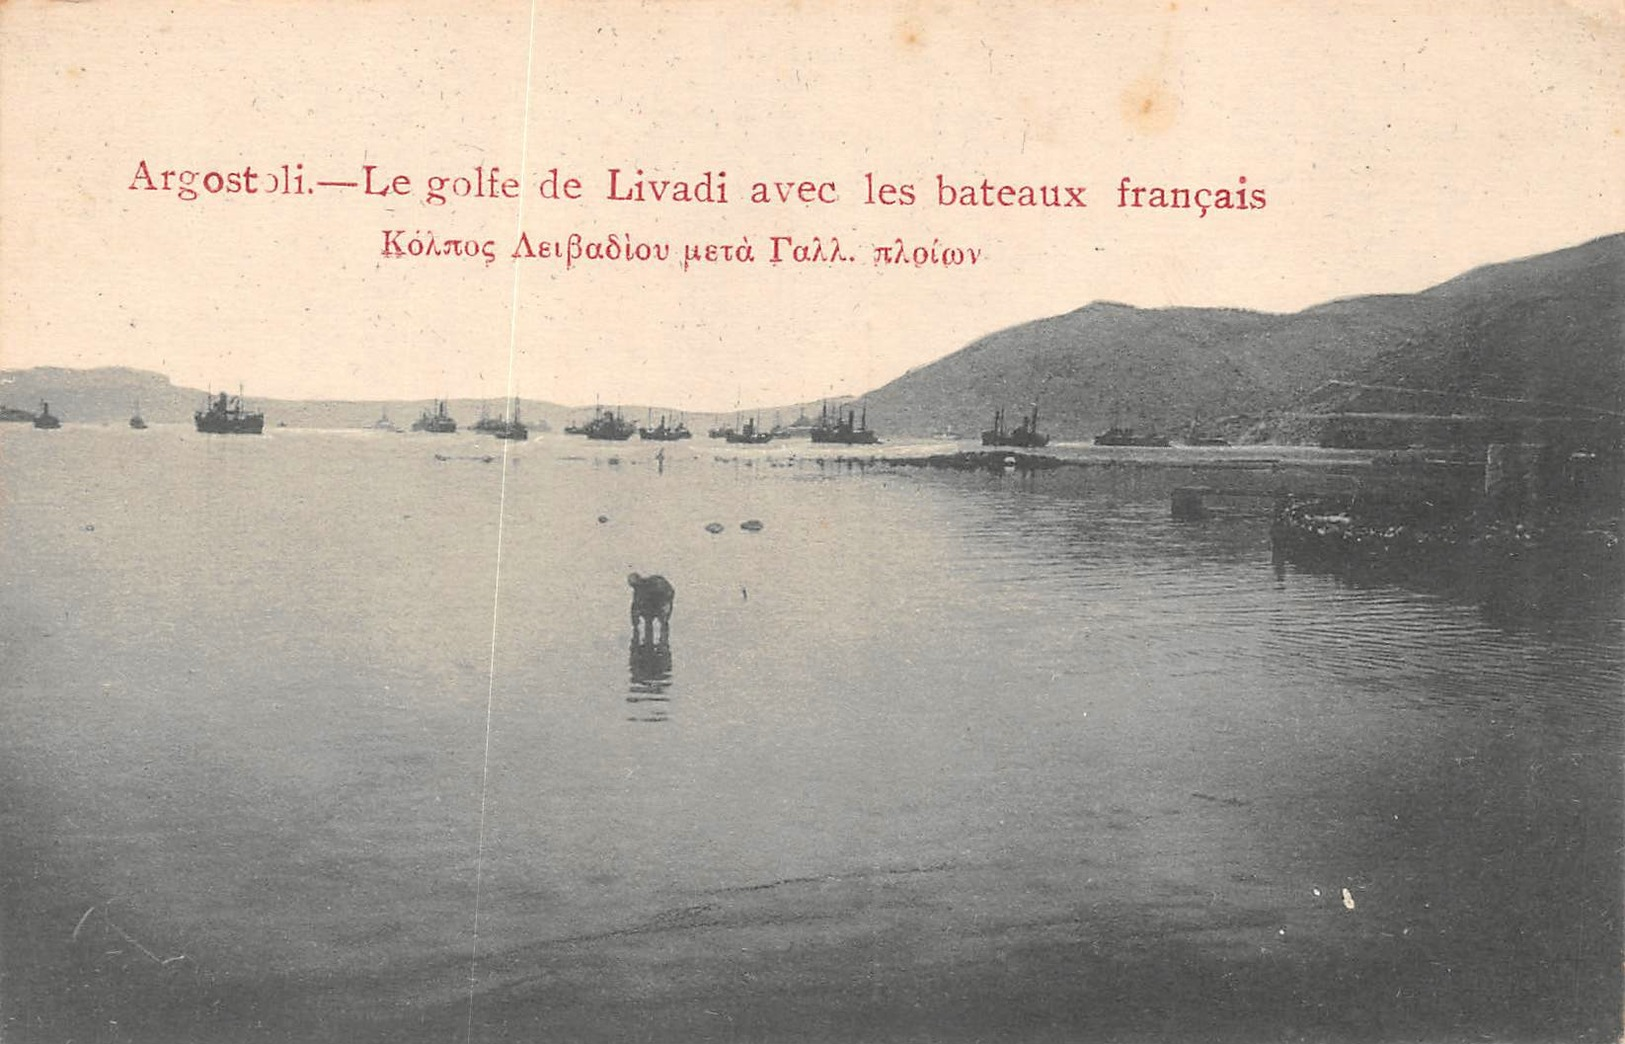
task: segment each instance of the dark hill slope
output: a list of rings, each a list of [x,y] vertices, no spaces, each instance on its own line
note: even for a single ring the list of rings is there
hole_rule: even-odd
[[[1625,380],[1625,236],[1613,236],[1552,254],[1478,269],[1410,298],[1364,298],[1311,310],[1368,312],[1376,301],[1396,302],[1389,310],[1413,312],[1415,328],[1305,402],[1307,409],[1376,412],[1447,412],[1494,415],[1570,415],[1578,412],[1621,411]]]
[[[987,425],[996,406],[1019,411],[1035,399],[1041,403],[1043,427],[1063,438],[1085,438],[1115,421],[1143,428],[1182,429],[1193,421],[1232,417],[1231,433],[1246,425],[1242,415],[1349,410],[1417,410],[1418,395],[1395,396],[1332,381],[1508,398],[1533,398],[1576,407],[1618,409],[1625,378],[1625,236],[1616,235],[1552,254],[1480,268],[1419,294],[1357,297],[1283,315],[1224,309],[1143,309],[1105,302],[989,334],[946,358],[911,372],[866,396],[871,422],[891,432],[927,434],[950,427],[969,435]]]

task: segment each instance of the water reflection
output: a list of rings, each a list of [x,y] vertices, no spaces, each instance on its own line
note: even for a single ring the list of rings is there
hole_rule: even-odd
[[[1389,561],[1378,558],[1339,558],[1294,552],[1275,544],[1272,555],[1277,580],[1284,579],[1288,566],[1301,573],[1329,576],[1353,589],[1375,589],[1391,586],[1477,607],[1487,623],[1503,630],[1609,641],[1617,638],[1622,608],[1621,593],[1625,588],[1617,555],[1571,556],[1528,554],[1516,557],[1460,549],[1428,556]]]
[[[669,697],[666,692],[672,684],[673,657],[669,640],[653,641],[646,632],[642,636],[634,634],[629,647],[629,693],[626,699],[636,712],[628,720],[644,722],[661,722],[669,720]]]
[[[1484,622],[1503,632],[1537,634],[1563,641],[1615,646],[1625,625],[1625,558],[1616,547],[1569,544],[1551,548],[1521,548],[1515,554],[1470,542],[1421,555],[1375,556],[1306,553],[1271,537],[1272,498],[1261,495],[1208,494],[1200,523],[1175,521],[1168,507],[1174,489],[1183,484],[1242,485],[1242,479],[1194,469],[1159,469],[1106,465],[1005,475],[911,468],[921,484],[952,487],[977,508],[956,518],[977,561],[993,566],[988,577],[1033,588],[1183,593],[1180,613],[1192,610],[1191,591],[1227,565],[1250,569],[1267,562],[1279,589],[1293,573],[1330,577],[1349,590],[1369,591],[1394,588],[1476,608]],[[1275,475],[1261,463],[1238,461],[1233,473]],[[1258,491],[1269,484],[1252,476]]]

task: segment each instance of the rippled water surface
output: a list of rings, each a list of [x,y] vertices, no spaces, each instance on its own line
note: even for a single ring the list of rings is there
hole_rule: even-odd
[[[601,445],[554,435],[510,447],[475,437],[290,431],[249,439],[72,426],[0,431],[4,570],[0,586],[0,785],[4,786],[5,1039],[208,1040],[1611,1039],[1619,1034],[1622,653],[1618,599],[1575,591],[1522,615],[1423,585],[1355,584],[1272,561],[1263,503],[1238,499],[1197,524],[1170,521],[1168,473],[1130,465],[1018,476],[819,463],[800,447]],[[669,648],[633,648],[627,621],[629,571],[667,575],[678,590]]]

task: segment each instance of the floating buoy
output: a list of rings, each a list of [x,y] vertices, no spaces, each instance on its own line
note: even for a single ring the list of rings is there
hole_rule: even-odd
[[[725,527],[721,523],[713,522],[705,526],[706,531],[713,534],[718,534],[724,531]]]
[[[763,523],[760,520],[752,519],[741,523],[740,528],[743,530],[753,532],[761,531],[764,527]]]

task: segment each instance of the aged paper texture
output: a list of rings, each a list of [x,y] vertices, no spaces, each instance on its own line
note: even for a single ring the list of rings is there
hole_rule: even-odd
[[[25,2],[0,4],[0,1039],[9,1041],[804,1040],[1618,1040],[1621,1030],[1621,421],[1625,408],[1625,13],[1617,3],[926,2]]]

